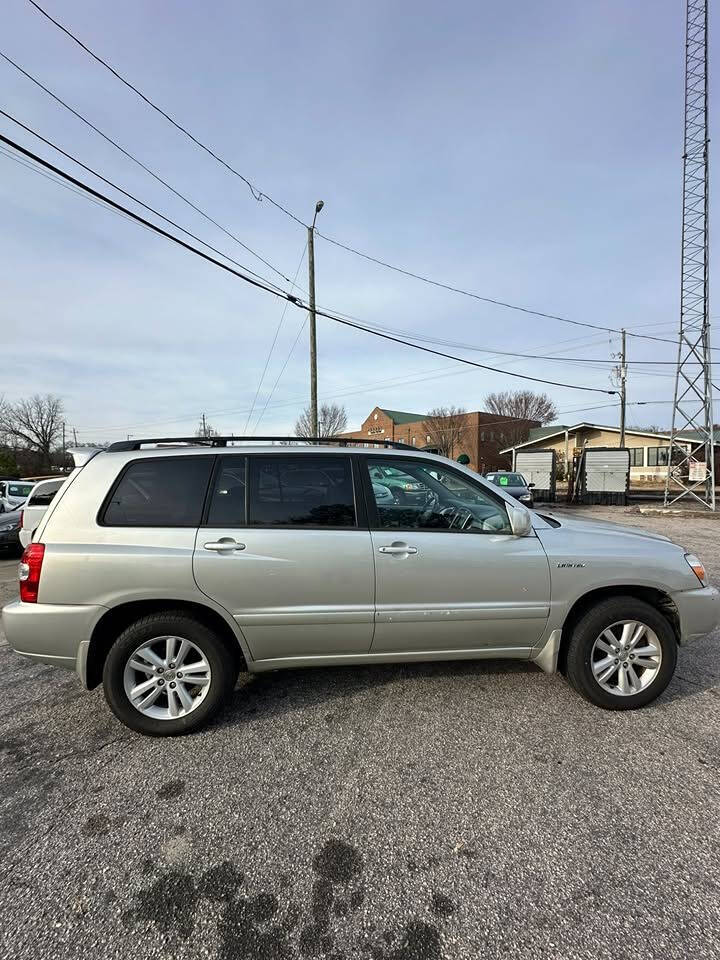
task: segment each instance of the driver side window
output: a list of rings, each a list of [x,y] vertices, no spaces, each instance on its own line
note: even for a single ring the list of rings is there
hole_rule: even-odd
[[[475,484],[458,474],[430,461],[374,458],[367,460],[379,526],[384,529],[396,529],[441,530],[470,533],[511,534],[511,528],[505,507],[485,492],[480,484]]]

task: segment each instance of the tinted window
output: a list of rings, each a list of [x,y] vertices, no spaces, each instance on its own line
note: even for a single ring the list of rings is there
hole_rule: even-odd
[[[11,483],[8,487],[8,495],[12,497],[27,497],[33,488],[33,484],[15,484]]]
[[[28,506],[34,506],[45,507],[49,506],[59,490],[59,487],[52,489],[44,489],[32,494],[28,501]]]
[[[341,527],[354,526],[356,521],[350,459],[345,456],[278,456],[250,457],[250,523],[263,525],[318,526]]]
[[[220,458],[220,464],[213,487],[213,491],[208,518],[208,525],[213,527],[236,526],[246,525],[246,457],[224,456]]]
[[[201,519],[203,504],[213,460],[209,457],[175,457],[163,459],[145,459],[134,462],[126,470],[112,494],[104,513],[103,523],[114,526],[198,526]]]
[[[381,528],[440,530],[474,533],[511,533],[507,512],[502,504],[497,503],[484,489],[461,476],[429,461],[398,461],[394,457],[391,463],[373,459],[368,466],[372,478],[377,469],[390,468],[396,469],[408,480],[394,486],[387,477],[382,483],[392,494],[392,501],[379,495],[380,484],[375,480],[371,483],[379,524]]]

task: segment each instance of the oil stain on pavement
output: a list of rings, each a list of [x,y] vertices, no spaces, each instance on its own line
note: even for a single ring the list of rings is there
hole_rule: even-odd
[[[331,960],[349,960],[362,954],[370,960],[441,960],[441,934],[433,924],[413,919],[397,930],[388,929],[367,939],[363,952],[345,953],[346,937],[340,927],[345,927],[364,904],[363,861],[357,850],[346,842],[332,838],[326,841],[313,859],[313,881],[309,903],[299,903],[291,899],[281,904],[278,893],[271,890],[249,891],[243,873],[230,861],[218,864],[196,877],[189,872],[177,869],[166,870],[138,895],[134,907],[123,914],[123,922],[130,928],[152,924],[161,932],[186,942],[193,934],[204,902],[219,907],[217,960],[298,960],[321,957]],[[453,912],[452,901],[435,893],[431,909],[436,916],[445,917]]]

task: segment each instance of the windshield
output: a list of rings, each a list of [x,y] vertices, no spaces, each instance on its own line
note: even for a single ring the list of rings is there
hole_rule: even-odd
[[[520,473],[498,473],[496,474],[488,474],[486,479],[499,486],[526,486],[525,478]]]
[[[24,498],[28,496],[34,485],[31,483],[10,483],[8,486],[8,496],[15,497],[20,497]]]

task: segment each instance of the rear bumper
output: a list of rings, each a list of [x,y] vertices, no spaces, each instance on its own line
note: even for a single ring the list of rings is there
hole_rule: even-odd
[[[98,605],[69,605],[26,603],[16,600],[5,606],[2,611],[2,624],[10,646],[17,653],[28,658],[76,670],[83,648],[83,641],[89,641],[94,627],[106,608]]]
[[[712,587],[702,587],[697,589],[676,593],[671,596],[678,611],[680,623],[681,643],[685,644],[694,640],[700,639],[714,630],[720,620],[720,592]]]

